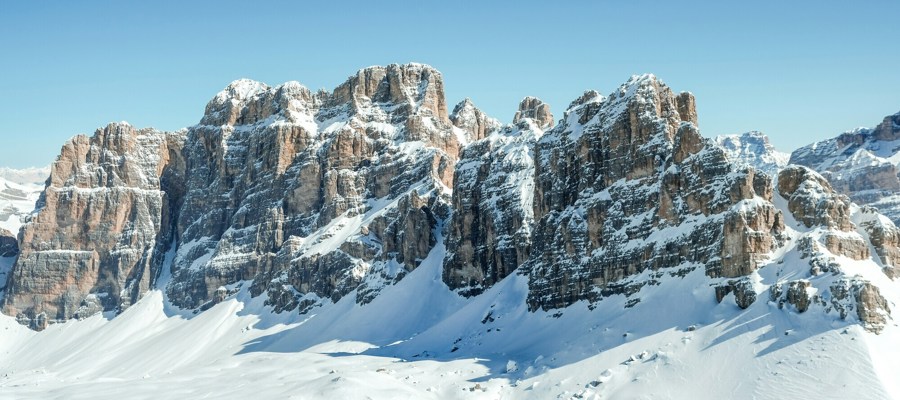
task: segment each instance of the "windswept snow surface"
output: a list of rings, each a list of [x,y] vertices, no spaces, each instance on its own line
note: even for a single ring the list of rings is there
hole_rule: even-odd
[[[355,303],[353,294],[305,315],[270,313],[260,297],[251,300],[246,289],[206,311],[195,315],[171,310],[161,291],[155,290],[118,316],[97,315],[88,319],[52,325],[44,332],[32,332],[5,315],[0,316],[0,399],[159,399],[163,398],[346,399],[493,399],[502,398],[729,399],[828,398],[883,399],[900,396],[894,373],[900,370],[898,328],[892,320],[880,336],[864,331],[861,327],[820,312],[796,313],[761,299],[746,310],[739,310],[729,298],[717,305],[708,279],[699,268],[683,278],[665,275],[661,285],[643,288],[640,303],[627,309],[623,295],[605,298],[591,311],[585,303],[550,312],[528,313],[525,304],[528,279],[515,273],[477,297],[465,299],[451,292],[439,279],[445,249],[439,244],[421,266],[363,307]],[[756,279],[768,284],[805,264],[793,250],[786,251],[783,266],[770,265]],[[892,294],[900,292],[893,282]]]

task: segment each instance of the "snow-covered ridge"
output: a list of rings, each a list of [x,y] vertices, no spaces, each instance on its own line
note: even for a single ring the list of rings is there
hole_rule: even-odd
[[[50,174],[50,169],[49,165],[44,167],[33,167],[18,169],[4,167],[0,167],[0,178],[13,183],[24,185],[43,185],[45,181]]]
[[[900,223],[900,178],[900,113],[884,117],[883,122],[874,128],[859,128],[848,131],[834,138],[818,142],[799,148],[791,154],[790,163],[804,165],[819,171],[841,192],[851,197],[855,202],[876,207],[896,223]]]
[[[20,169],[5,168],[0,168],[0,229],[4,229],[16,234],[21,226],[25,221],[26,216],[32,212],[49,175],[49,167]]]
[[[744,165],[751,166],[766,173],[774,175],[788,164],[790,154],[776,150],[769,142],[768,136],[755,130],[738,135],[722,135],[718,136],[714,139],[717,145],[726,151],[726,155],[734,162]]]

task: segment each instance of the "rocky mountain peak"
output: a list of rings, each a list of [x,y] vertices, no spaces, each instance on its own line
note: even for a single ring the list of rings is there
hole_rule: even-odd
[[[362,69],[334,90],[330,104],[341,103],[348,103],[357,108],[365,108],[372,105],[389,103],[398,106],[404,106],[407,113],[420,112],[441,122],[449,124],[449,117],[444,93],[443,78],[440,72],[428,65],[415,63],[407,64],[393,64],[386,66],[374,66]]]
[[[232,82],[222,91],[217,94],[214,99],[218,101],[224,101],[230,99],[237,100],[237,101],[250,99],[263,92],[268,90],[269,86],[264,83],[245,78],[241,78]]]
[[[315,112],[322,100],[321,95],[315,95],[308,89],[297,82],[288,82],[273,88],[263,83],[247,79],[240,79],[230,84],[210,100],[200,124],[205,125],[216,126],[250,124],[262,121],[274,115],[279,115],[286,120],[296,120]]]
[[[449,118],[452,124],[457,128],[462,130],[467,143],[479,140],[487,136],[491,131],[499,128],[501,124],[498,120],[489,117],[479,109],[475,105],[469,98],[466,98],[455,106]]]
[[[552,127],[555,121],[551,112],[550,111],[550,106],[539,99],[535,97],[527,96],[520,102],[518,110],[513,119],[513,124],[517,124],[525,119],[532,119],[540,128],[544,129]]]

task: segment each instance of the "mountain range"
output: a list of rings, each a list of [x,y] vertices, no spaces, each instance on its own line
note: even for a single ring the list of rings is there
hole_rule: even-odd
[[[445,100],[442,73],[422,63],[361,69],[332,91],[312,91],[294,81],[273,87],[247,79],[233,82],[212,98],[198,124],[172,133],[117,122],[64,143],[43,188],[10,183],[1,199],[16,201],[15,232],[1,234],[0,279],[7,275],[2,293],[0,387],[22,398],[44,392],[67,398],[112,398],[128,390],[137,397],[217,394],[221,396],[423,398],[715,398],[851,397],[881,399],[900,395],[895,379],[898,329],[892,313],[900,302],[900,243],[897,156],[900,114],[888,117],[874,129],[858,129],[786,154],[776,151],[761,132],[708,139],[700,135],[696,100],[690,92],[675,92],[654,75],[635,75],[607,95],[591,90],[576,98],[556,119],[549,105],[534,97],[524,98],[509,125],[486,115],[468,98],[451,108]]]

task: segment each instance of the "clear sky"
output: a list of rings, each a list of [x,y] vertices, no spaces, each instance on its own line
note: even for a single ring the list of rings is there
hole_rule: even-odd
[[[450,105],[468,96],[490,115],[509,122],[521,97],[534,94],[550,104],[557,115],[587,88],[609,93],[633,74],[653,72],[676,91],[689,90],[697,96],[701,132],[707,136],[756,130],[766,132],[778,148],[787,151],[858,126],[874,126],[885,116],[900,111],[900,1],[687,1],[431,2],[129,1],[80,1],[36,2],[0,0],[0,166],[20,167],[50,164],[66,139],[78,133],[90,133],[107,122],[125,120],[137,126],[172,130],[198,123],[208,100],[233,80],[244,77],[275,84],[294,79],[313,89],[332,89],[361,67],[414,61],[430,64],[442,71]]]

